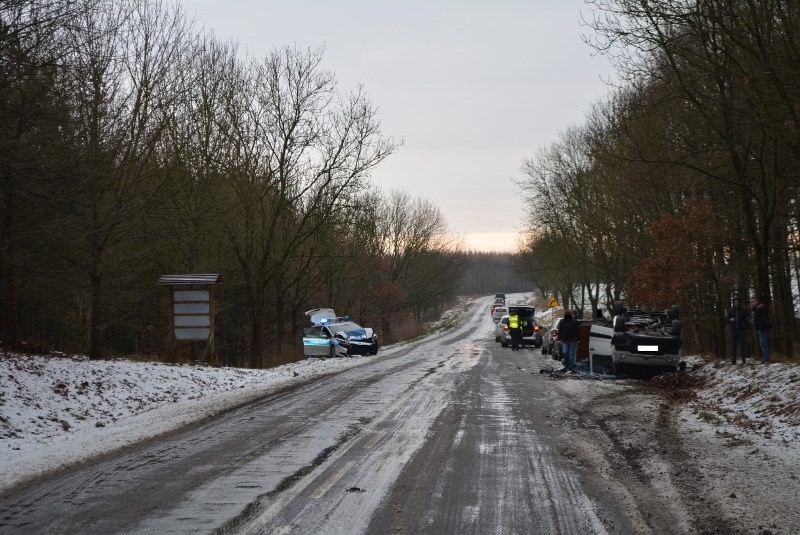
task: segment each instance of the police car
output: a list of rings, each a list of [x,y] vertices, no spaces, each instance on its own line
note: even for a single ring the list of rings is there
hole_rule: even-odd
[[[334,310],[329,308],[308,310],[305,314],[314,325],[304,329],[303,344],[304,356],[327,356],[331,357],[357,355],[375,355],[378,351],[378,338],[371,328],[363,327],[349,320],[348,316],[340,317],[336,316]]]

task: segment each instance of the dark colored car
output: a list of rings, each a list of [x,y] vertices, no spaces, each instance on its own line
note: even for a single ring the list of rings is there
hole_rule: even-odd
[[[612,339],[614,368],[618,371],[623,367],[627,367],[675,370],[679,368],[682,356],[681,326],[679,318],[680,311],[677,305],[666,311],[650,312],[632,309],[624,309],[621,304],[615,304],[615,314],[613,324],[613,335]]]
[[[522,346],[528,345],[538,348],[542,346],[542,331],[538,323],[535,318],[536,311],[535,307],[524,305],[512,305],[507,307],[509,316],[515,313],[519,315],[520,323],[523,333]]]

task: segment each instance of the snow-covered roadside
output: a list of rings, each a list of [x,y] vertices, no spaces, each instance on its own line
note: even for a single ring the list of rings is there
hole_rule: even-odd
[[[364,363],[368,357],[340,359],[309,359],[268,370],[251,370],[193,365],[172,365],[150,362],[139,362],[120,359],[93,361],[80,357],[31,356],[7,354],[0,357],[0,459],[0,491],[26,479],[153,437],[248,402],[290,385],[337,372]]]
[[[763,365],[754,361],[747,365],[733,365],[726,362],[712,361],[691,357],[689,362],[693,369],[690,373],[695,377],[699,386],[688,406],[700,419],[705,421],[719,433],[749,431],[778,446],[785,446],[800,452],[800,385],[800,368],[796,364],[774,363]]]
[[[686,457],[691,463],[685,483],[695,485],[696,509],[702,510],[703,504],[715,504],[726,518],[733,519],[743,530],[735,532],[765,534],[797,533],[800,526],[800,509],[796,506],[800,483],[800,367],[793,364],[773,364],[766,366],[754,363],[745,366],[714,362],[705,364],[693,372],[703,383],[693,399],[681,409],[677,427]]]

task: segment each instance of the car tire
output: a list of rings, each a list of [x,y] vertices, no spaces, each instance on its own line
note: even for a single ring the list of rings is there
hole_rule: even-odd
[[[507,343],[503,341],[499,342],[501,343],[501,347],[506,348],[508,347],[508,343]]]
[[[675,318],[672,322],[670,330],[670,334],[674,336],[680,336],[681,334],[681,324],[680,320],[676,319]]]

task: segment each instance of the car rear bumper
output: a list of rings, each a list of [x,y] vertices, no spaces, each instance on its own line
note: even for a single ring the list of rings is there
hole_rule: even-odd
[[[662,367],[677,368],[681,358],[680,354],[652,354],[623,351],[614,351],[612,357],[614,365],[621,364],[654,367]]]

